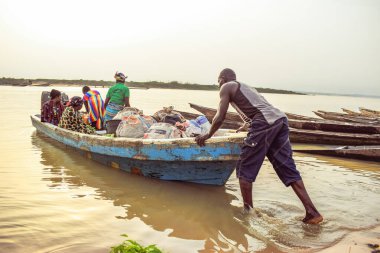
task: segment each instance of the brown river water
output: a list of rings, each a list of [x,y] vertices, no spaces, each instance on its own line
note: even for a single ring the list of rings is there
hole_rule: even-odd
[[[166,252],[314,252],[335,244],[352,231],[363,231],[380,225],[380,163],[308,155],[295,153],[294,157],[312,199],[325,218],[323,223],[316,226],[306,225],[301,222],[304,212],[302,205],[291,189],[283,186],[266,160],[253,189],[254,204],[257,211],[255,215],[242,213],[242,201],[237,178],[233,174],[224,187],[219,187],[177,182],[171,182],[145,178],[112,169],[85,158],[76,152],[36,132],[31,123],[29,115],[39,113],[41,91],[52,89],[40,87],[1,87],[0,112],[1,117],[0,132],[0,252],[109,252],[110,247],[118,244],[124,239],[119,235],[124,234],[144,245],[155,244]],[[285,111],[313,116],[312,110],[340,111],[340,106],[355,110],[359,106],[380,109],[380,99],[331,96],[308,96],[264,94],[270,102]],[[186,103],[190,102],[216,107],[219,93],[213,91],[167,90],[135,90],[131,91],[131,105],[142,109],[149,115],[164,106],[173,105],[176,109],[191,111]],[[58,87],[70,96],[80,95],[81,87]],[[104,96],[107,89],[99,89]]]

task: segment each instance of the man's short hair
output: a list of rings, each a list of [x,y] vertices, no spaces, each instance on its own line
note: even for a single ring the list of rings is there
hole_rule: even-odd
[[[59,90],[53,89],[52,89],[50,93],[50,98],[53,99],[57,97],[61,96],[61,92]]]
[[[230,68],[226,68],[222,70],[219,76],[220,77],[224,78],[227,81],[234,81],[236,80],[236,76],[235,72],[231,69]]]
[[[84,94],[88,92],[89,90],[90,92],[90,87],[86,86],[85,85],[82,89],[82,93]]]

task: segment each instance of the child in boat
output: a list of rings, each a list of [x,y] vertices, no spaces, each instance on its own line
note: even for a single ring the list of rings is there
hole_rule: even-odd
[[[61,118],[59,123],[58,126],[65,129],[78,132],[87,134],[91,134],[95,133],[95,129],[89,125],[85,124],[82,117],[79,112],[79,111],[83,106],[83,99],[77,96],[75,96],[70,100],[69,104],[64,111]]]

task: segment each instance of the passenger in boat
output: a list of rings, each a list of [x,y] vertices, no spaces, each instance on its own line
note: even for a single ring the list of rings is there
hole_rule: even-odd
[[[84,123],[82,116],[81,116],[79,111],[83,106],[83,101],[81,97],[75,96],[70,100],[69,104],[64,111],[58,125],[59,127],[73,131],[74,131],[87,134],[91,134],[95,133],[95,129],[91,127],[91,126]]]
[[[104,115],[105,111],[104,106],[104,102],[100,94],[97,90],[91,90],[89,86],[84,86],[82,89],[83,95],[84,93],[83,99],[86,111],[88,114],[88,119],[91,126],[99,130],[103,128]]]
[[[61,101],[61,92],[55,89],[52,89],[50,93],[50,100],[44,103],[42,107],[41,120],[42,122],[46,122],[54,125],[58,125],[59,122],[63,112],[65,108]]]
[[[305,209],[306,213],[303,222],[310,224],[316,224],[321,222],[323,218],[312,202],[306,190],[299,172],[292,157],[292,150],[289,139],[289,131],[287,117],[283,112],[273,106],[261,95],[253,88],[243,83],[236,81],[236,75],[234,71],[228,68],[221,71],[218,80],[220,91],[220,103],[216,114],[213,119],[210,131],[206,134],[197,137],[196,140],[199,146],[204,146],[207,139],[211,138],[216,131],[220,128],[224,120],[230,103],[238,112],[244,121],[250,124],[249,130],[242,147],[240,158],[237,163],[236,170],[244,203],[244,209],[249,210],[253,207],[252,200],[252,184],[255,180],[266,156],[269,160],[278,176],[286,186],[291,186],[294,191],[301,201]]]
[[[114,77],[116,80],[116,84],[109,89],[106,96],[105,105],[106,110],[104,120],[105,122],[109,120],[113,119],[114,116],[125,107],[130,107],[129,96],[130,98],[130,93],[129,88],[125,85],[125,81],[127,77],[122,73],[117,71]]]

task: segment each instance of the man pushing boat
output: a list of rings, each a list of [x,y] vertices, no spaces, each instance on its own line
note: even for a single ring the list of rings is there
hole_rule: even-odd
[[[236,81],[236,73],[231,69],[226,68],[222,70],[218,78],[220,93],[220,103],[216,114],[213,119],[210,131],[206,134],[197,137],[196,141],[199,146],[204,146],[207,139],[211,138],[216,131],[220,128],[225,118],[230,103],[237,111],[244,121],[250,125],[249,131],[244,141],[240,156],[236,166],[236,171],[239,182],[245,209],[249,210],[253,207],[252,200],[252,184],[255,180],[266,156],[271,163],[281,181],[287,186],[291,186],[294,191],[301,201],[304,206],[306,213],[303,222],[310,224],[317,224],[321,222],[323,218],[312,202],[308,194],[292,157],[292,151],[289,139],[289,133],[287,117],[284,113],[267,102],[265,98],[254,89],[240,82]]]

